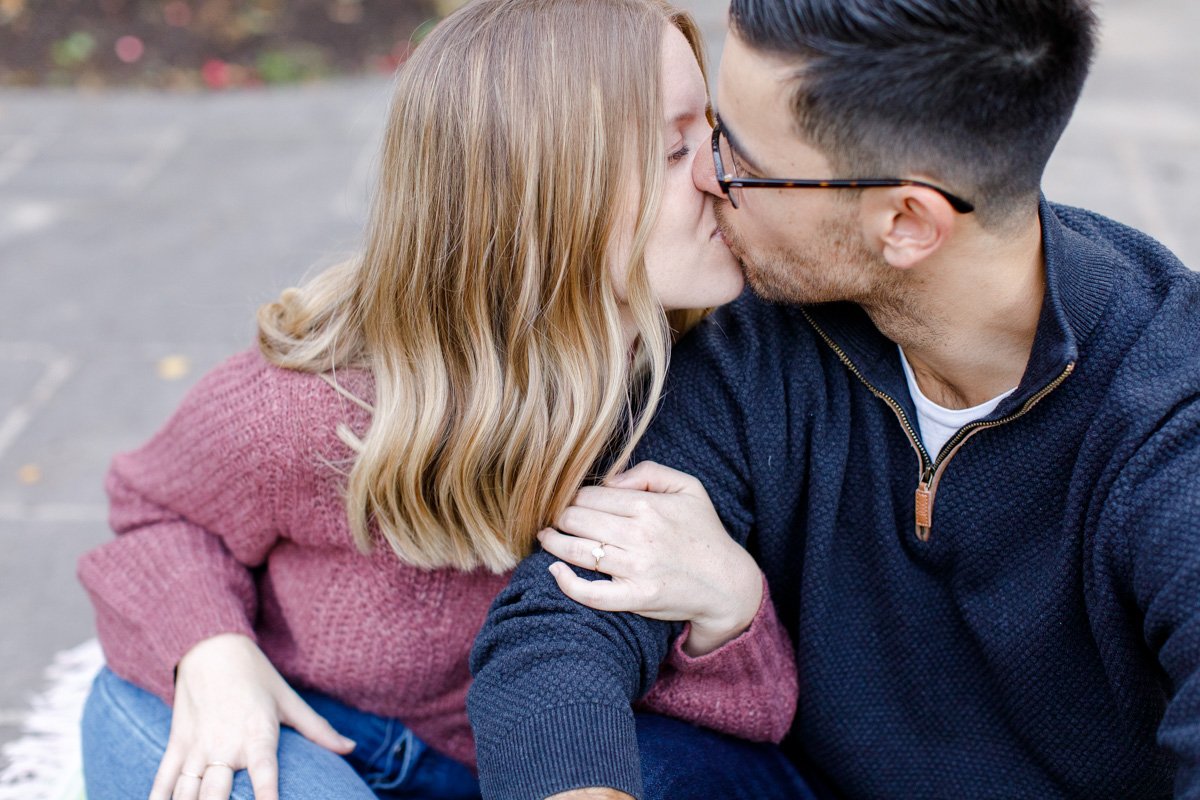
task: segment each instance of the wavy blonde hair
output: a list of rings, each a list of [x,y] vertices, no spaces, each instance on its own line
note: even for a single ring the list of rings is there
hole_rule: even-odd
[[[259,342],[265,357],[280,367],[317,373],[355,366],[369,370],[376,383],[370,428],[360,440],[343,425],[338,433],[357,453],[344,491],[351,530],[360,549],[368,551],[379,536],[407,563],[428,568],[509,570],[532,549],[535,534],[565,508],[599,462],[610,462],[609,475],[623,468],[658,405],[672,336],[696,321],[703,312],[665,313],[649,288],[643,250],[659,212],[665,160],[660,82],[662,34],[672,24],[686,36],[703,68],[701,39],[691,17],[656,0],[475,0],[438,24],[398,74],[363,252],[259,309]],[[637,336],[631,352],[611,274],[614,268],[626,272],[626,302]]]

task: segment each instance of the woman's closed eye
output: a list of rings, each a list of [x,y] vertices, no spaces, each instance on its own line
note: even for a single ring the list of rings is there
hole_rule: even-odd
[[[678,163],[687,157],[691,152],[691,148],[689,144],[685,144],[668,155],[668,163],[672,165]]]

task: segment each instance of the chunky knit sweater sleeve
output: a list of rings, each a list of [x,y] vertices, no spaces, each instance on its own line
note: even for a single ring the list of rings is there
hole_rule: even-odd
[[[182,656],[196,643],[220,633],[239,633],[254,638],[256,590],[251,570],[262,563],[278,536],[281,472],[294,457],[293,444],[281,415],[276,371],[252,351],[226,361],[198,383],[164,427],[141,448],[114,458],[105,484],[110,498],[110,523],[118,537],[81,558],[78,575],[93,601],[99,637],[111,669],[169,702],[173,696],[173,670]]]
[[[468,700],[484,797],[500,799],[527,800],[581,787],[610,786],[640,798],[642,785],[633,709],[667,715],[749,740],[778,742],[788,730],[797,704],[797,674],[794,650],[765,589],[762,605],[748,630],[708,655],[693,658],[682,651],[687,629],[671,645],[672,624],[627,613],[598,612],[563,596],[546,568],[557,559],[542,550],[521,562],[508,586],[499,593],[472,653],[472,669],[477,673]],[[574,568],[582,578],[597,579],[597,573]]]
[[[1173,752],[1177,760],[1175,797],[1200,799],[1200,400],[1175,410],[1128,460],[1109,495],[1100,526],[1101,536],[1112,538],[1120,590],[1128,593],[1143,615],[1141,636],[1167,677],[1171,692],[1157,734],[1158,743]],[[1120,686],[1128,677],[1118,676]]]
[[[468,711],[474,731],[481,782],[485,796],[499,800],[547,796],[573,788],[607,785],[639,798],[643,792],[635,724],[630,704],[651,690],[663,659],[671,653],[672,625],[631,614],[597,612],[562,595],[547,568],[554,558],[538,552],[519,565],[508,587],[499,594],[473,649],[471,665],[475,680],[468,698]],[[745,543],[752,520],[746,430],[753,425],[753,404],[745,403],[745,358],[757,356],[742,349],[735,357],[727,339],[741,337],[742,302],[707,319],[683,341],[675,353],[663,406],[634,459],[656,461],[694,474],[702,481],[731,536]],[[746,680],[734,687],[723,680],[728,705],[736,705]],[[795,695],[772,708],[790,721]],[[794,653],[787,654],[784,668],[794,670]],[[677,656],[667,666],[664,676],[680,664]],[[736,646],[754,645],[754,639],[743,637]],[[648,700],[664,700],[665,688]],[[772,705],[754,703],[760,712]]]

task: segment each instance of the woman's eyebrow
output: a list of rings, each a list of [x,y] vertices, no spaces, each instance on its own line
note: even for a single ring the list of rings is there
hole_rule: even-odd
[[[706,116],[709,107],[707,103],[702,104],[704,110],[700,111],[701,105],[696,102],[690,102],[685,105],[680,106],[674,114],[668,116],[667,121],[669,125],[673,125],[683,123],[687,123]]]
[[[691,109],[685,109],[687,110],[682,110],[667,119],[668,125],[676,125],[689,122],[698,117],[695,111]]]
[[[717,123],[721,128],[722,133],[729,143],[732,152],[742,164],[749,167],[752,171],[762,176],[767,173],[760,168],[755,160],[747,154],[744,148],[740,145],[736,136],[718,112],[715,116]]]

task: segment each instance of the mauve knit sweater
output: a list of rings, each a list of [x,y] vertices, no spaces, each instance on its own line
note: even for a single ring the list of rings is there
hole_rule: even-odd
[[[400,720],[434,748],[473,767],[474,745],[465,710],[469,651],[493,599],[510,577],[485,571],[427,570],[405,565],[383,544],[365,556],[354,547],[340,491],[354,453],[335,434],[340,423],[362,436],[370,415],[318,376],[276,368],[253,349],[231,358],[200,381],[165,427],[140,449],[115,457],[107,481],[116,538],[82,557],[78,573],[94,604],[99,637],[111,670],[171,703],[174,665],[197,642],[224,632],[250,636],[291,684],[320,691],[356,708]],[[796,699],[795,654],[767,596],[747,632],[706,657],[690,658],[682,652],[680,635],[643,707],[750,739],[779,741],[790,725]],[[360,398],[373,399],[373,382],[366,372],[339,371],[339,384]]]

